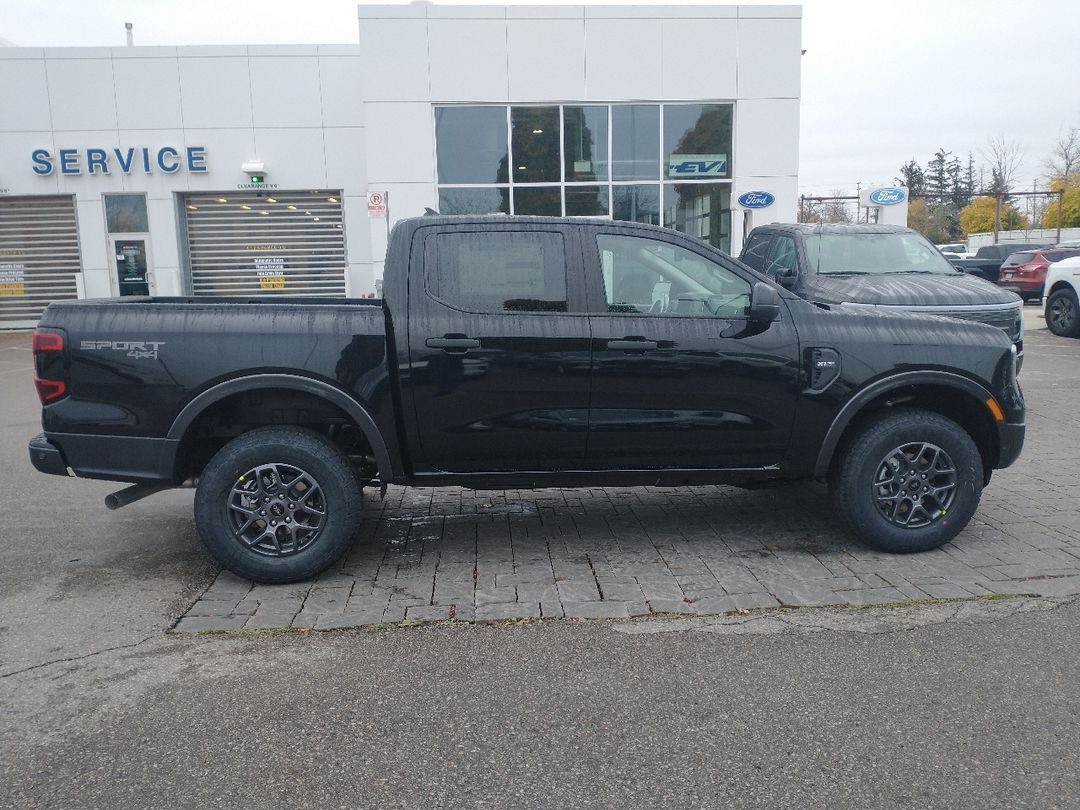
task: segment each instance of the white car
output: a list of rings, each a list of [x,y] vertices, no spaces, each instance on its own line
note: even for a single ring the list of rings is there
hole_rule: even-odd
[[[1055,335],[1076,338],[1080,337],[1080,255],[1051,264],[1048,271],[1044,288],[1046,292],[1045,311],[1045,320],[1050,331]]]
[[[968,258],[967,245],[962,243],[935,244],[939,251],[946,255],[947,258],[953,257],[964,258]]]

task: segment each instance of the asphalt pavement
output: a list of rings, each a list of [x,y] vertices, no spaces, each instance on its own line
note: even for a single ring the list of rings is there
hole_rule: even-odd
[[[39,429],[25,336],[0,336],[0,481],[9,501],[0,529],[0,807],[644,807],[1080,807],[1080,606],[1074,598],[981,600],[893,608],[768,610],[710,618],[524,622],[215,635],[175,635],[169,630],[218,574],[193,533],[190,492],[165,493],[116,512],[105,512],[100,499],[116,485],[39,476],[26,461],[25,440]],[[1028,399],[1046,431],[1076,422],[1066,408],[1080,382],[1080,346],[1029,332],[1025,386],[1048,394]]]

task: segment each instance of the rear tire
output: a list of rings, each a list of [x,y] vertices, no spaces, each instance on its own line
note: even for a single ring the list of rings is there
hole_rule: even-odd
[[[354,469],[336,446],[316,432],[298,428],[270,427],[254,430],[231,441],[213,457],[201,475],[195,498],[195,518],[201,539],[215,559],[238,576],[263,583],[287,583],[310,579],[327,568],[345,552],[357,527],[362,509],[362,496]]]
[[[1048,329],[1057,336],[1075,338],[1080,337],[1080,306],[1075,292],[1070,288],[1056,290],[1047,298],[1044,316]]]
[[[862,427],[843,447],[830,480],[830,490],[841,516],[859,538],[874,549],[894,553],[912,553],[934,549],[952,540],[965,528],[979,506],[984,480],[982,460],[974,441],[960,425],[936,413],[915,409],[900,409],[877,418]]]

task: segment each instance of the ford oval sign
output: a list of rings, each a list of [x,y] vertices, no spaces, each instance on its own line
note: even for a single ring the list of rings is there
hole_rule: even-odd
[[[769,192],[761,191],[750,191],[739,196],[737,201],[740,206],[744,208],[755,209],[765,208],[771,205],[775,202],[775,196]]]
[[[869,200],[876,205],[892,205],[901,203],[905,201],[906,195],[905,191],[899,188],[881,188],[873,191],[869,196]]]

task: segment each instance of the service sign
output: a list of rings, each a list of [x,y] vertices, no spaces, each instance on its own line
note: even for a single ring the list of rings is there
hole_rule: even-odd
[[[763,191],[749,191],[739,196],[737,200],[739,206],[749,209],[759,209],[771,206],[775,201],[775,196],[769,192]]]
[[[107,175],[116,172],[126,175],[134,173],[151,174],[157,172],[172,174],[184,169],[191,173],[204,173],[208,171],[206,149],[202,146],[177,147],[173,146],[155,147],[93,148],[80,149],[62,148],[54,152],[46,148],[34,149],[31,153],[31,169],[36,176],[50,176],[56,171],[63,175]]]
[[[668,160],[668,176],[677,178],[708,176],[725,177],[728,173],[728,161],[726,154],[699,155],[692,154],[671,154]]]
[[[869,199],[872,204],[880,206],[898,204],[904,202],[906,198],[906,193],[903,189],[894,187],[890,188],[881,188],[873,190],[869,195]]]

